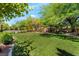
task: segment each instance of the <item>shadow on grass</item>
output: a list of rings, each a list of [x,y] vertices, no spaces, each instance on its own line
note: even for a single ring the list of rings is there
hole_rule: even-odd
[[[79,42],[79,38],[73,36],[63,35],[59,34],[61,35],[55,35],[60,39],[70,40],[74,42]]]
[[[60,56],[76,56],[64,50],[57,48],[57,52],[58,50],[57,55]]]
[[[43,33],[41,34],[40,35],[40,36],[47,37],[52,37],[53,34],[47,33]]]
[[[44,34],[39,34],[44,37],[48,37],[49,38],[54,36],[60,39],[66,40],[70,40],[75,42],[79,42],[79,38],[72,36],[65,35],[61,34],[57,34],[53,33],[54,34],[48,33],[42,33]]]

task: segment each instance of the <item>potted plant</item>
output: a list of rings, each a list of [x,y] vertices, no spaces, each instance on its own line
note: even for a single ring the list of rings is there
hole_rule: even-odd
[[[2,36],[2,41],[4,45],[8,45],[13,43],[13,38],[11,34],[5,33],[7,34],[4,34],[3,38]]]

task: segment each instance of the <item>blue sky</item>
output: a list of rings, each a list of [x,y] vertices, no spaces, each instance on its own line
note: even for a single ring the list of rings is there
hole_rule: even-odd
[[[34,7],[34,9],[28,12],[30,13],[26,14],[24,15],[26,16],[20,17],[19,17],[12,19],[6,23],[10,24],[9,25],[15,24],[17,22],[25,19],[29,16],[36,17],[41,17],[41,14],[38,13],[41,11],[41,6],[49,4],[47,3],[29,3],[30,8],[31,7]]]

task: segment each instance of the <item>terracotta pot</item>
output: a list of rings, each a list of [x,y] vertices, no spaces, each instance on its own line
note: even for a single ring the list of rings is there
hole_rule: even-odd
[[[5,48],[5,45],[4,44],[0,44],[0,52],[3,52]]]
[[[11,48],[13,46],[11,45],[5,45],[5,48]]]

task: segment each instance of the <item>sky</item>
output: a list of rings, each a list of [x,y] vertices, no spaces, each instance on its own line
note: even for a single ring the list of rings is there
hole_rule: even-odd
[[[28,14],[24,14],[26,15],[22,17],[19,17],[12,19],[9,21],[6,22],[10,25],[17,23],[16,22],[26,19],[28,16],[34,17],[36,17],[40,18],[41,16],[41,14],[39,13],[41,10],[41,6],[49,4],[47,3],[29,3],[29,6],[30,8],[33,7],[33,10],[29,11],[29,13]]]

